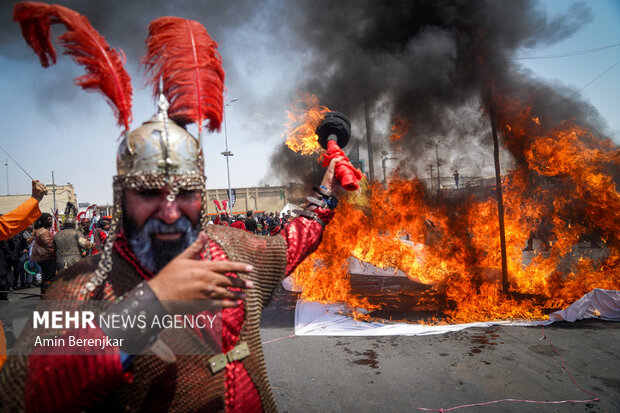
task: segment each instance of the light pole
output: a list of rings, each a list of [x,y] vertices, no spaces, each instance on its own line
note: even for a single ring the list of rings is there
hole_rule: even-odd
[[[431,161],[428,166],[429,166],[430,172],[430,190],[432,194],[434,188],[433,187],[433,170],[434,166]]]
[[[384,186],[388,187],[387,186],[386,169],[386,161],[389,160],[396,160],[399,158],[393,157],[388,157],[388,152],[384,150],[382,152],[381,150],[382,160],[383,178]]]
[[[227,170],[228,190],[228,195],[229,201],[228,199],[229,213],[230,217],[232,217],[231,193],[230,174],[229,161],[229,157],[234,155],[228,148],[227,134],[226,107],[231,105],[229,104],[236,101],[239,99],[235,98],[225,103],[224,107],[224,111],[223,116],[224,114],[225,136],[225,151],[220,154],[226,157]]]
[[[436,151],[437,175],[437,195],[439,198],[440,194],[440,168],[439,170],[440,164],[438,154],[438,146],[441,142],[442,141],[438,141],[435,145]]]
[[[7,188],[7,195],[9,195],[9,181],[8,164],[8,159],[5,159],[6,176]]]

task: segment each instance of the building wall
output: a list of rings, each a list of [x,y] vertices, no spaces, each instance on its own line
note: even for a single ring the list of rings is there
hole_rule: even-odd
[[[289,202],[300,206],[304,204],[310,189],[302,185],[290,184],[286,186],[271,186],[236,188],[236,203],[233,209],[233,214],[245,214],[247,210],[271,212],[281,211]],[[67,202],[71,201],[77,206],[75,191],[71,184],[65,185],[56,185],[56,204],[60,215],[63,215]],[[19,195],[0,196],[0,214],[3,214],[15,208],[29,198],[30,194]],[[207,213],[213,214],[217,213],[213,199],[222,200],[227,199],[227,189],[207,189]],[[53,204],[52,185],[47,185],[48,193],[39,204],[42,212],[52,213]],[[111,205],[98,206],[102,215],[111,214]]]
[[[290,185],[286,186],[274,186],[235,188],[236,194],[236,202],[232,210],[233,215],[245,213],[249,210],[256,211],[275,212],[280,211],[289,203],[300,205],[305,202],[305,191],[303,186],[299,185]],[[217,213],[214,201],[216,199],[220,201],[227,199],[227,189],[211,189],[207,190],[207,213],[212,214]]]
[[[77,206],[76,195],[72,184],[68,184],[64,185],[55,185],[55,193],[56,205],[60,215],[63,215],[65,210],[66,204],[70,201]],[[12,210],[32,196],[30,194],[25,194],[21,195],[10,195],[0,196],[0,214],[3,214]],[[54,202],[53,188],[51,184],[47,184],[46,186],[48,193],[41,201],[39,205],[41,212],[52,213]]]

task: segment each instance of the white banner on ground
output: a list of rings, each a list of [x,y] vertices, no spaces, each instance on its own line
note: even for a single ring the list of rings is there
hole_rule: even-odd
[[[599,289],[594,289],[575,302],[565,309],[550,314],[551,321],[566,321],[573,322],[580,319],[597,318],[610,321],[620,321],[620,291]]]
[[[425,325],[405,323],[396,323],[386,324],[375,322],[357,321],[343,314],[347,312],[344,304],[325,305],[320,303],[298,300],[295,315],[295,335],[304,336],[356,336],[421,335],[440,334],[472,327],[487,327],[496,325],[529,326],[547,325],[560,320],[572,321],[585,318],[596,318],[615,321],[620,321],[620,291],[596,289],[586,295],[566,309],[550,314],[550,320],[495,321],[448,325]]]

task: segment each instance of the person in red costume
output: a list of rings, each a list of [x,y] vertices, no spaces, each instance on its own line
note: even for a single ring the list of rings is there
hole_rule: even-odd
[[[32,349],[29,353],[9,356],[0,374],[0,411],[64,412],[94,410],[117,411],[214,411],[245,412],[276,411],[276,406],[267,377],[259,331],[261,312],[281,279],[292,272],[301,261],[319,246],[324,228],[333,217],[340,188],[334,177],[334,169],[341,158],[331,160],[319,187],[315,189],[303,211],[277,236],[263,237],[222,225],[207,225],[205,178],[201,141],[190,134],[181,125],[196,121],[200,132],[204,118],[188,120],[187,107],[201,101],[191,94],[193,89],[181,90],[181,98],[168,100],[165,95],[180,92],[174,76],[182,75],[178,64],[173,65],[172,75],[167,76],[165,64],[189,55],[209,58],[197,68],[190,67],[187,79],[195,79],[196,70],[206,70],[208,82],[201,90],[209,104],[190,112],[192,117],[204,109],[211,130],[218,129],[222,118],[222,96],[224,75],[216,46],[199,22],[166,16],[153,21],[149,27],[148,50],[145,60],[147,69],[154,72],[153,84],[163,83],[158,113],[135,130],[126,132],[117,153],[117,173],[113,181],[114,205],[110,232],[101,254],[88,257],[60,273],[43,300],[72,300],[102,305],[106,315],[140,316],[152,320],[172,312],[171,301],[217,300],[223,308],[218,316],[221,327],[221,352],[215,353],[208,343],[212,331],[202,327],[169,334],[169,330],[151,328],[123,330],[101,324],[61,332],[92,340],[110,339],[115,344],[98,349],[84,349],[86,355],[65,354],[53,355],[43,346],[32,346],[35,329],[25,329],[16,347]],[[15,19],[40,32],[29,16],[48,13],[72,30],[76,19],[84,26],[83,17],[62,6],[25,2],[16,4]],[[119,117],[124,114],[118,93],[107,97],[119,108]]]
[[[157,301],[209,299],[225,299],[222,317],[222,354],[228,354],[241,344],[252,341],[259,347],[258,324],[261,306],[257,302],[263,297],[269,297],[278,280],[292,272],[303,259],[318,247],[324,227],[333,216],[333,210],[311,204],[278,235],[276,245],[285,251],[283,272],[272,274],[269,280],[251,276],[257,271],[250,263],[230,261],[225,247],[212,231],[201,231],[188,247],[172,258],[156,259],[152,251],[178,250],[188,232],[177,228],[180,222],[189,221],[192,228],[199,229],[202,205],[200,193],[192,190],[170,201],[168,190],[146,192],[125,190],[123,194],[126,224],[114,243],[113,268],[121,259],[133,269],[116,276],[129,277],[138,284],[118,304],[140,297],[146,297],[136,311],[153,306],[148,300]],[[28,368],[15,371],[20,362],[10,357],[0,380],[18,377],[12,383],[24,381],[24,393],[2,393],[1,398],[10,406],[20,406],[29,411],[80,411],[91,408],[120,409],[127,400],[132,400],[131,394],[117,399],[119,394],[137,392],[150,356],[127,357],[119,347],[102,354],[83,356],[48,356],[36,352],[29,357]],[[250,346],[250,353],[246,358],[227,363],[222,370],[212,372],[203,361],[204,376],[192,377],[189,383],[182,374],[174,382],[165,374],[149,377],[150,389],[168,385],[169,391],[149,395],[146,400],[141,397],[138,408],[168,406],[163,410],[178,411],[189,402],[192,411],[204,408],[233,412],[275,411],[275,404],[266,380],[266,372],[261,362],[258,372],[249,357],[262,358],[262,350]],[[67,293],[96,273],[99,256],[91,256],[63,273],[61,279],[48,294],[47,299],[71,298]],[[330,164],[321,183],[321,191],[342,190],[334,179],[334,169],[339,159],[334,159]],[[152,222],[160,222],[159,230],[148,229],[152,249],[134,251],[136,235],[153,226]],[[187,393],[188,389],[212,387],[218,375],[223,383],[221,392]],[[262,237],[227,227],[208,226],[224,231],[244,234],[239,240]],[[86,336],[90,338],[101,337],[105,332],[98,330]],[[110,276],[108,288],[116,289],[116,277]],[[177,364],[183,368],[182,357],[177,357]],[[6,400],[19,394],[21,399]],[[205,355],[205,362],[213,358]]]
[[[241,229],[247,231],[244,221],[246,217],[240,216],[231,224],[231,227]]]

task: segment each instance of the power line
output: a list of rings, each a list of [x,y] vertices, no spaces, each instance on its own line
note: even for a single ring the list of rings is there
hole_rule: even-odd
[[[571,97],[575,95],[583,90],[588,86],[591,84],[610,70],[619,63],[620,63],[620,60],[618,60],[604,71],[597,76],[584,86],[580,89],[571,95]]]
[[[591,53],[602,50],[615,47],[620,46],[620,43],[614,44],[597,48],[583,50],[556,54],[547,55],[530,57],[515,57],[516,60],[527,60],[546,59],[568,57],[576,56],[578,55]]]

